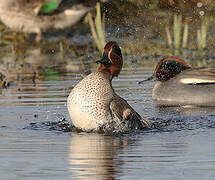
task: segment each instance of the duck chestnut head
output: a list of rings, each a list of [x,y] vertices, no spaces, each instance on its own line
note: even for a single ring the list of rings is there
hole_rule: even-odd
[[[102,59],[96,61],[96,62],[101,64],[99,68],[98,67],[98,71],[102,71],[107,72],[111,75],[111,79],[116,76],[116,78],[119,74],[122,68],[123,64],[123,60],[121,50],[119,46],[116,42],[112,41],[109,41],[105,46],[103,52]]]

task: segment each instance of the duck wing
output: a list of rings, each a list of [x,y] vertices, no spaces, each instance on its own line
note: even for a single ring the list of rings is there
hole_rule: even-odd
[[[149,120],[145,118],[143,118],[128,104],[126,100],[117,95],[116,94],[110,103],[110,107],[111,113],[112,114],[114,118],[116,118],[119,123],[129,123],[130,128],[137,129],[142,129],[142,128],[150,126],[151,124]]]
[[[89,8],[95,7],[96,3],[96,2],[100,2],[100,0],[89,0],[91,1],[87,0],[61,0],[60,6],[58,8],[59,11],[65,11],[63,10],[68,9],[72,7],[72,9],[77,10]]]
[[[189,69],[182,72],[184,73],[180,73],[178,77],[180,82],[184,84],[197,85],[202,85],[215,84],[215,68],[197,68],[193,69]]]
[[[32,11],[35,15],[52,15],[61,13],[68,9],[76,11],[85,10],[87,11],[94,7],[99,0],[90,0],[92,1],[86,0],[27,0],[22,0],[17,3],[17,4],[21,9],[21,7],[25,9],[29,9],[27,10]]]

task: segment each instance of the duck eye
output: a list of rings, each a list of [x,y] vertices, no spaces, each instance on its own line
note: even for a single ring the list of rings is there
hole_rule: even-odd
[[[112,48],[112,52],[113,52],[122,58],[121,50],[120,50],[119,46],[115,45],[113,45]]]

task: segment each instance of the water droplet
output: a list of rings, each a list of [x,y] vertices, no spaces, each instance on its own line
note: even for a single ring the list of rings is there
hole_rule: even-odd
[[[200,16],[204,16],[205,12],[203,11],[201,11],[199,12]]]
[[[198,2],[197,5],[198,8],[200,8],[204,5],[203,4],[202,2]]]

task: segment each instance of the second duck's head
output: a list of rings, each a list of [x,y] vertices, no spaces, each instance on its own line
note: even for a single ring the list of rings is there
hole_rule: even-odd
[[[113,41],[111,41],[107,43],[104,48],[102,59],[101,59],[97,61],[96,62],[101,64],[98,70],[107,72],[111,75],[111,79],[119,74],[122,68],[123,64],[123,60],[120,47],[119,47],[117,43]]]
[[[143,83],[145,81],[151,80],[155,80],[163,82],[167,81],[183,71],[191,68],[184,60],[178,57],[173,56],[169,56],[159,61],[152,76],[145,80],[139,82],[139,84]]]

